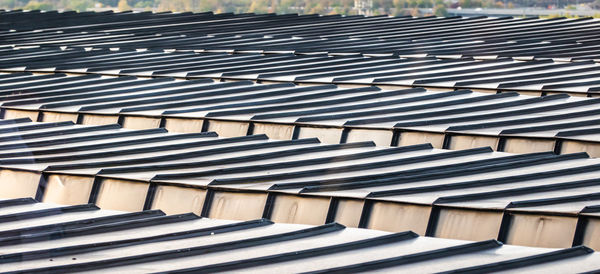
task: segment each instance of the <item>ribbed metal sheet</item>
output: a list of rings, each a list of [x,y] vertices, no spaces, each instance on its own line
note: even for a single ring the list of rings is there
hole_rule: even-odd
[[[344,56],[276,54],[267,55],[257,54],[240,54],[146,51],[121,51],[99,50],[86,51],[75,49],[65,49],[36,48],[15,50],[9,49],[0,51],[0,70],[16,72],[29,71],[29,72],[96,73],[105,75],[155,77],[173,77],[190,79],[209,78],[224,80],[249,80],[261,82],[291,82],[301,84],[330,84],[399,87],[423,87],[452,90],[457,89],[474,89],[488,92],[507,91],[517,91],[523,94],[534,95],[545,95],[557,93],[566,93],[578,96],[596,97],[600,88],[598,64],[592,61],[572,62],[560,62],[549,60],[522,61],[509,58],[485,59],[459,58],[455,59],[419,58]]]
[[[597,251],[600,247],[600,158],[599,98],[595,98],[600,87],[597,59],[598,19],[553,19],[320,16],[190,13],[97,13],[0,11],[0,184],[0,199],[0,214],[0,271],[41,272],[115,271],[152,272],[289,272],[308,271],[341,273],[372,270],[416,272],[488,272],[497,270],[580,272],[600,269]],[[502,246],[501,242],[538,248]],[[387,231],[347,229],[343,226]],[[34,199],[64,206],[37,203]],[[229,221],[205,220],[197,216]]]
[[[453,17],[446,18],[426,17],[422,18],[378,16],[372,17],[331,15],[327,16],[309,15],[240,14],[184,13],[180,14],[162,13],[105,13],[1,12],[0,46],[18,46],[22,47],[44,45],[77,47],[146,49],[167,49],[227,52],[257,52],[274,53],[289,52],[299,54],[313,53],[362,54],[388,54],[431,56],[469,56],[537,58],[598,59],[598,20],[590,18],[567,19],[563,18],[544,19],[530,18],[498,18],[476,17],[469,18]]]
[[[205,79],[179,80],[164,77],[152,79],[131,77],[109,77],[96,74],[69,76],[62,74],[32,75],[28,72],[0,75],[0,98],[3,117],[7,119],[27,117],[34,121],[52,122],[69,121],[80,124],[98,125],[119,123],[127,128],[138,129],[165,127],[173,132],[191,132],[214,131],[224,137],[244,136],[254,134],[267,134],[270,138],[286,140],[317,136],[324,143],[343,143],[355,141],[373,141],[382,146],[395,146],[430,143],[436,148],[459,149],[489,146],[498,151],[517,153],[552,151],[560,154],[585,151],[593,157],[600,156],[598,125],[600,99],[573,97],[563,94],[534,97],[511,92],[492,94],[467,90],[445,91],[432,91],[421,88],[403,89],[383,89],[376,87],[343,88],[333,85],[299,86],[290,83],[256,84],[250,81],[220,82]]]
[[[509,244],[545,247],[566,247],[583,244],[598,250],[600,194],[599,159],[591,159],[584,153],[557,155],[550,153],[515,154],[493,152],[489,147],[455,151],[435,149],[429,144],[399,147],[377,147],[371,142],[326,145],[313,138],[283,141],[268,140],[264,135],[223,138],[211,133],[166,134],[164,129],[134,130],[119,129],[118,125],[84,126],[69,123],[32,123],[23,119],[7,121],[0,128],[0,195],[4,198],[32,197],[41,201],[68,204],[94,203],[105,209],[132,211],[147,209],[160,209],[170,214],[189,212],[212,218],[244,220],[266,218],[282,223],[323,224],[334,221],[350,226],[393,231],[412,230],[419,234],[444,238],[472,240],[498,239]]]
[[[15,273],[127,272],[132,273],[164,272],[183,273],[247,272],[256,273],[341,273],[375,271],[423,273],[443,272],[460,273],[486,273],[500,270],[524,273],[537,273],[549,271],[574,273],[600,269],[600,254],[584,246],[562,249],[534,248],[506,245],[494,240],[486,240],[474,242],[421,237],[410,231],[396,233],[350,228],[334,223],[317,226],[277,224],[265,219],[242,221],[229,221],[200,218],[193,214],[165,215],[157,210],[129,213],[99,209],[93,205],[60,206],[36,202],[31,199],[0,200],[0,245],[3,251],[0,257],[0,271]]]

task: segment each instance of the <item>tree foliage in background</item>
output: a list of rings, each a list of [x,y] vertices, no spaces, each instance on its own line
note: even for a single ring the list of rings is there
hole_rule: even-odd
[[[49,10],[53,8],[54,7],[50,4],[45,2],[31,1],[29,1],[27,5],[23,7],[25,8],[23,9],[34,10]]]
[[[354,0],[0,0],[0,8],[7,9],[36,9],[47,10],[60,9],[84,11],[90,8],[110,7],[121,10],[137,9],[139,10],[172,11],[178,12],[185,11],[201,12],[212,11],[216,13],[245,13],[249,12],[258,13],[272,13],[285,14],[289,13],[308,14],[341,14],[346,15],[357,14],[353,8]],[[449,5],[459,6],[465,8],[493,8],[512,7],[514,3],[504,0],[373,0],[373,15],[389,14],[398,16],[405,15],[421,16],[420,9],[430,9],[431,15],[446,16]],[[598,2],[600,8],[600,0],[595,0]]]

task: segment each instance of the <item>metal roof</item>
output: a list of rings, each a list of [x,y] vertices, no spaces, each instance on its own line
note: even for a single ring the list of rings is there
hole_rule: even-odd
[[[97,13],[0,11],[0,178],[0,200],[0,211],[0,271],[42,272],[113,271],[156,272],[283,271],[348,272],[372,270],[430,272],[550,271],[592,271],[599,267],[596,250],[600,249],[600,158],[600,135],[598,105],[599,76],[596,72],[598,20],[587,18],[574,19],[351,16],[185,13]],[[527,247],[503,246],[500,242]],[[34,199],[63,206],[38,203]]]
[[[572,62],[560,62],[549,60],[522,61],[509,58],[487,59],[457,58],[453,59],[405,57],[366,57],[355,55],[344,56],[276,54],[240,54],[146,51],[124,51],[67,49],[63,50],[50,48],[34,48],[32,49],[8,49],[0,50],[0,70],[14,72],[23,72],[97,73],[104,75],[153,77],[173,77],[190,79],[209,78],[224,80],[250,80],[262,82],[290,82],[302,84],[326,84],[424,87],[450,89],[475,89],[489,92],[504,91],[517,91],[523,94],[540,95],[563,93],[579,96],[596,97],[600,88],[598,64],[592,61]]]
[[[537,248],[505,245],[493,239],[474,242],[423,237],[409,231],[396,233],[350,228],[334,223],[315,226],[291,224],[275,224],[268,220],[230,221],[200,218],[192,213],[165,216],[161,211],[153,210],[130,213],[100,209],[90,204],[63,206],[37,202],[31,199],[0,200],[0,245],[3,251],[0,257],[0,271],[14,273],[62,273],[100,271],[154,272],[197,273],[231,272],[294,273],[299,271],[315,273],[340,273],[374,271],[408,271],[416,273],[435,272],[485,273],[499,270],[538,273],[542,271],[577,272],[597,270],[600,266],[600,255],[584,246],[561,249]]]
[[[599,160],[590,158],[584,153],[557,155],[550,153],[514,154],[495,152],[486,147],[464,150],[439,150],[428,144],[399,147],[377,147],[371,142],[326,145],[313,138],[293,140],[270,140],[263,135],[223,138],[213,133],[166,133],[165,129],[133,130],[122,129],[117,125],[93,126],[74,125],[70,122],[52,123],[35,123],[22,120],[4,120],[0,128],[0,195],[4,198],[32,197],[41,201],[68,204],[94,203],[105,209],[132,211],[147,209],[160,209],[170,214],[189,212],[212,218],[248,220],[264,217],[276,222],[310,224],[322,224],[334,221],[350,226],[396,231],[412,230],[421,235],[470,240],[497,239],[510,244],[547,247],[568,247],[582,243],[593,248],[600,248],[597,210],[600,204]]]
[[[600,99],[572,97],[565,94],[558,94],[536,97],[510,92],[491,94],[467,90],[445,91],[431,91],[423,88],[385,89],[377,87],[340,87],[333,85],[300,86],[289,83],[256,84],[250,81],[214,82],[208,79],[180,80],[164,77],[150,79],[127,76],[115,78],[95,74],[72,76],[64,74],[33,75],[29,73],[0,74],[0,107],[6,119],[27,117],[34,121],[52,122],[69,121],[80,124],[97,125],[119,123],[125,127],[134,129],[166,127],[169,131],[182,132],[216,131],[221,136],[231,137],[263,133],[274,139],[291,139],[315,137],[326,143],[342,143],[354,141],[375,141],[378,145],[391,146],[431,143],[436,148],[457,149],[490,146],[495,150],[516,153],[551,151],[558,153],[587,152],[594,157],[600,156],[598,125]]]
[[[77,47],[145,49],[175,49],[180,50],[277,53],[286,52],[301,54],[311,53],[362,54],[388,54],[432,56],[498,56],[536,58],[561,58],[589,60],[598,58],[598,20],[587,18],[570,19],[562,18],[545,19],[527,18],[450,17],[446,18],[426,17],[421,18],[377,16],[373,17],[329,15],[325,16],[313,15],[235,14],[189,13],[91,13],[22,11],[0,12],[1,21],[0,28],[0,47],[18,46],[22,47],[43,45]]]

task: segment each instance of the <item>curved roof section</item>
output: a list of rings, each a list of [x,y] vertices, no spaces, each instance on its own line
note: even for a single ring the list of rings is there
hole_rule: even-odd
[[[315,273],[339,273],[373,271],[456,272],[488,272],[500,270],[511,270],[523,273],[551,270],[555,271],[578,272],[597,270],[600,266],[599,254],[583,246],[564,249],[535,248],[505,245],[492,239],[474,242],[421,237],[410,231],[395,233],[349,228],[333,223],[318,226],[275,224],[267,220],[231,221],[207,219],[191,214],[165,216],[161,211],[146,211],[131,213],[103,210],[91,205],[61,206],[37,203],[30,199],[0,200],[0,244],[4,251],[0,259],[2,271],[27,273],[50,272],[110,271],[151,272],[167,271],[181,273],[188,272],[201,273],[230,272],[295,273],[299,270]]]

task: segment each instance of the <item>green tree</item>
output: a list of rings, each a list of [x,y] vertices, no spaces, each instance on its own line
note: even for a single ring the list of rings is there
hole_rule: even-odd
[[[459,3],[459,5],[463,8],[478,8],[482,6],[482,2],[481,1],[473,0],[460,0]]]
[[[151,8],[155,7],[155,1],[151,0],[144,0],[136,3],[134,5],[135,8],[140,8],[151,9]]]
[[[428,0],[417,0],[417,7],[421,8],[425,8],[432,7],[432,5],[430,1]]]
[[[33,1],[29,1],[29,3],[25,6],[22,8],[29,10],[52,10],[56,8],[52,5],[52,4],[44,2]]]
[[[310,14],[320,14],[324,12],[324,8],[322,4],[320,3],[318,3],[312,7],[308,12]]]
[[[85,11],[89,8],[91,8],[94,6],[94,2],[91,0],[62,0],[59,5],[60,6],[64,8],[69,10],[73,10],[81,12]]]
[[[446,8],[443,4],[439,4],[435,6],[433,11],[435,16],[442,17],[447,17],[448,15],[448,13]]]

